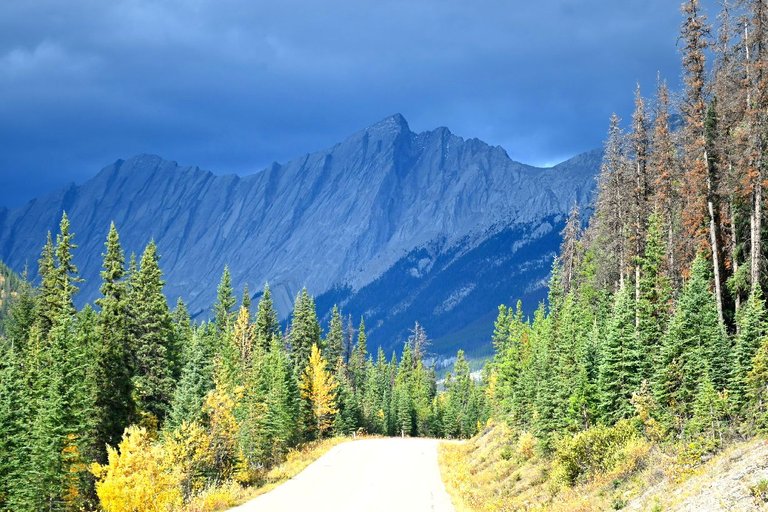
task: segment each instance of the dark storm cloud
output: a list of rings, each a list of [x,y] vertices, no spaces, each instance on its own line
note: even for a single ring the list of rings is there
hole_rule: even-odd
[[[680,16],[676,0],[541,0],[529,2],[506,0],[282,0],[264,3],[251,0],[71,0],[5,0],[0,7],[0,204],[14,205],[73,180],[82,181],[115,159],[146,151],[218,172],[252,173],[274,160],[280,161],[326,146],[391,113],[402,112],[416,131],[446,125],[457,134],[504,146],[514,159],[535,163],[553,162],[601,144],[611,111],[629,116],[636,81],[650,94],[658,70],[676,86],[679,74],[676,42]]]

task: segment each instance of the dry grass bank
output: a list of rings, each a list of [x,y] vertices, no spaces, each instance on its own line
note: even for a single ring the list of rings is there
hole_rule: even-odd
[[[541,511],[586,511],[622,510],[659,512],[670,511],[768,510],[768,441],[759,439],[733,445],[708,461],[691,463],[690,453],[683,448],[653,446],[645,440],[635,438],[625,439],[611,448],[613,453],[599,465],[583,466],[584,471],[572,480],[566,470],[568,459],[545,458],[538,454],[533,437],[527,434],[517,435],[503,425],[489,425],[480,435],[466,442],[446,442],[440,446],[439,460],[444,481],[458,512],[495,512],[524,510]],[[576,458],[577,465],[585,462]]]

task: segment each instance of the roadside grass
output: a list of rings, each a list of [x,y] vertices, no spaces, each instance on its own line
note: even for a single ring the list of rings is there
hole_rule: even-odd
[[[216,512],[240,505],[260,495],[270,491],[284,482],[294,477],[336,445],[352,440],[351,438],[341,437],[334,437],[304,444],[288,453],[284,462],[264,472],[253,486],[243,486],[233,481],[224,482],[204,490],[190,500],[181,512]]]
[[[516,433],[503,424],[491,423],[477,436],[465,442],[447,441],[439,446],[439,463],[443,480],[457,512],[501,512],[523,510],[560,512],[620,510],[635,511],[670,511],[679,507],[689,510],[717,510],[726,502],[728,510],[765,510],[768,497],[768,443],[761,438],[731,445],[716,455],[697,456],[694,464],[689,453],[680,444],[660,445],[651,443],[643,437],[628,436],[624,438],[611,431],[600,431],[564,440],[554,455],[543,456],[536,446],[535,438],[527,433]],[[599,448],[607,453],[600,464],[594,464],[594,450]],[[567,472],[570,460],[575,460],[582,472],[575,475]],[[586,453],[578,450],[586,443]]]

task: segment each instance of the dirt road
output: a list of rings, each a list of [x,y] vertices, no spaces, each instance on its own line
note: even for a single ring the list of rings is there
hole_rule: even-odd
[[[239,507],[234,508],[229,512],[298,512],[302,511],[325,512],[450,512],[454,511],[441,479],[437,459],[437,440],[404,438],[389,438],[353,441],[336,446],[294,478],[275,489]]]

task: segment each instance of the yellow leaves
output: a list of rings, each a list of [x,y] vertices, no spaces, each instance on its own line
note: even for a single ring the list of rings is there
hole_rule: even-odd
[[[334,416],[338,411],[336,404],[336,391],[338,384],[333,375],[327,370],[327,362],[322,356],[318,347],[315,343],[311,349],[310,358],[307,366],[302,375],[300,383],[301,397],[309,403],[318,437],[322,437],[325,432],[332,426]]]
[[[205,475],[214,465],[214,458],[211,448],[212,440],[210,435],[198,423],[185,423],[167,435],[165,441],[166,454],[172,466],[180,471],[183,476],[181,480],[182,491],[185,497],[202,491],[205,486]]]
[[[236,345],[239,351],[242,361],[250,361],[253,348],[253,343],[255,336],[255,327],[250,324],[250,315],[247,309],[243,305],[240,309],[234,325],[233,338]]]
[[[118,449],[108,447],[108,461],[107,465],[93,464],[91,470],[97,480],[96,491],[105,512],[170,512],[179,508],[182,504],[182,497],[180,487],[182,476],[180,469],[173,465],[164,445],[157,442],[153,442],[146,429],[139,427],[128,427]]]
[[[208,420],[210,440],[210,446],[214,466],[224,481],[232,477],[237,463],[238,446],[237,441],[239,429],[237,421],[234,415],[235,401],[225,390],[217,386],[215,390],[210,392],[207,396],[204,405],[204,412]]]

